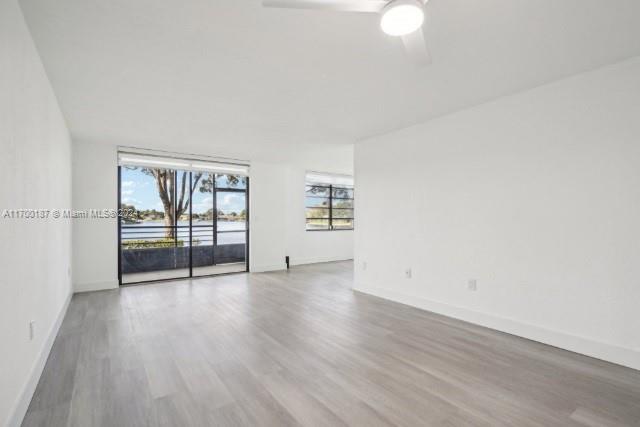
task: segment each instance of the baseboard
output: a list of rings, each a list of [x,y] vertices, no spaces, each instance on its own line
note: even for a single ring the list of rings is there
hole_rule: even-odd
[[[72,292],[70,292],[66,299],[64,304],[51,328],[38,357],[31,371],[28,379],[20,395],[19,399],[15,405],[8,420],[8,427],[19,427],[22,423],[38,383],[43,371],[54,342],[66,313],[72,297]]]
[[[587,338],[552,330],[511,319],[497,316],[419,297],[407,295],[394,291],[380,288],[359,286],[353,290],[429,311],[528,339],[602,360],[635,369],[640,371],[640,351],[635,350],[597,341]]]
[[[255,266],[251,266],[250,268],[250,272],[255,273],[274,271],[284,270],[286,269],[286,265],[284,263],[282,264],[261,265]]]
[[[114,289],[118,288],[119,284],[117,280],[110,281],[97,282],[83,283],[78,283],[73,285],[74,293],[90,292],[94,291]]]
[[[290,265],[301,265],[319,263],[330,262],[345,261],[354,259],[352,256],[330,256],[328,257],[301,258],[291,258]]]

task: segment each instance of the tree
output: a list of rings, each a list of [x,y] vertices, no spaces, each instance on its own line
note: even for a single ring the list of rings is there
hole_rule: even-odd
[[[188,211],[191,198],[190,194],[197,188],[202,193],[213,193],[215,184],[214,180],[216,175],[211,173],[205,174],[201,172],[197,172],[192,175],[192,187],[189,192],[186,186],[188,180],[187,171],[181,171],[180,187],[174,190],[179,172],[171,169],[141,168],[141,172],[154,178],[156,182],[156,187],[163,206],[164,214],[164,223],[166,227],[165,236],[173,239],[176,235],[174,226],[176,222],[184,213]],[[236,186],[240,181],[240,177],[233,175],[217,175],[218,177],[225,176],[229,187]],[[132,169],[137,169],[137,167],[129,167]]]
[[[129,205],[125,203],[122,203],[121,206],[122,210],[128,213],[130,213],[130,215],[123,215],[122,219],[124,223],[130,224],[134,224],[141,219],[141,215],[134,205]]]
[[[156,186],[164,211],[165,237],[173,239],[176,235],[174,226],[178,218],[188,210],[191,198],[189,195],[186,185],[188,180],[186,171],[182,171],[179,188],[174,189],[178,175],[178,171],[167,169],[145,168],[141,168],[141,172],[154,178],[156,182]],[[193,175],[193,189],[195,189],[203,174],[197,173]]]
[[[199,191],[203,193],[212,193],[214,187],[213,174],[207,174],[204,178],[200,183]],[[237,186],[240,182],[241,177],[234,175],[214,175],[217,177],[226,177],[228,187],[233,187]]]

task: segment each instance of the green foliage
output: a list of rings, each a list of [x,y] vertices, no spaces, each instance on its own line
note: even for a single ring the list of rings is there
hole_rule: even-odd
[[[122,242],[122,249],[138,249],[159,248],[176,247],[180,247],[184,246],[184,240],[177,240],[177,243],[174,239],[168,238],[161,238],[163,239],[147,240],[140,239],[138,240],[128,240]]]
[[[139,170],[144,174],[154,178],[159,198],[164,212],[153,209],[138,210],[134,205],[123,204],[122,207],[134,213],[123,219],[124,224],[138,224],[147,221],[154,221],[163,220],[166,226],[164,238],[149,240],[138,239],[125,241],[122,245],[122,249],[165,248],[186,246],[183,240],[175,240],[176,228],[170,226],[177,225],[179,221],[189,221],[189,207],[194,192],[213,193],[218,185],[230,188],[246,187],[247,179],[240,176],[199,172],[188,175],[188,171],[175,171],[171,169],[149,168],[143,168],[124,166],[129,169]],[[246,221],[246,214],[244,210],[239,214],[235,212],[225,213],[219,209],[214,213],[212,208],[203,213],[192,213],[192,221],[212,221],[216,220],[237,221]],[[194,238],[192,246],[198,246],[201,242]]]
[[[226,180],[226,184],[225,188],[236,188],[239,186],[243,187],[246,186],[246,178],[239,176],[227,174],[206,174],[200,182],[199,189],[200,193],[212,193],[214,186],[214,180]],[[215,183],[219,187],[220,183]],[[194,185],[194,189],[196,188]]]
[[[329,214],[327,209],[319,208],[307,208],[306,211],[306,218],[327,218],[328,220],[328,214]]]

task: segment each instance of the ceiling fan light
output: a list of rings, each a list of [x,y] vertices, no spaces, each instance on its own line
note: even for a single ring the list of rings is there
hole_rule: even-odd
[[[423,4],[418,0],[393,0],[383,9],[380,23],[381,29],[387,34],[393,36],[401,36],[412,33],[420,28],[424,21],[424,15]]]

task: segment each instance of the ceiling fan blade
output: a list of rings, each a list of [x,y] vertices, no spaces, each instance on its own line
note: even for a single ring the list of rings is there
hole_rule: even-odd
[[[405,35],[401,37],[408,57],[414,63],[419,66],[425,66],[431,64],[431,57],[427,48],[422,28],[412,33]]]
[[[333,11],[358,12],[379,13],[388,2],[384,0],[263,0],[263,6],[273,8],[284,8],[307,9]]]

